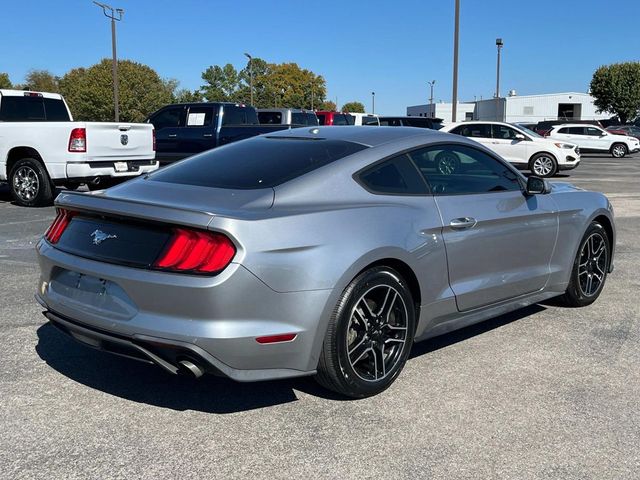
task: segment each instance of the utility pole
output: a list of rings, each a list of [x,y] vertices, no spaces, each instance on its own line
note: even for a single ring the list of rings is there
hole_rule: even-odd
[[[500,76],[501,54],[501,50],[503,46],[503,42],[502,38],[496,38],[497,54],[497,63],[496,86],[495,100],[496,120],[501,121],[501,119],[498,112],[500,103]]]
[[[373,91],[371,92],[372,98],[372,114],[375,114],[375,92]]]
[[[117,64],[116,39],[116,30],[115,21],[121,21],[124,14],[124,10],[120,8],[114,8],[108,5],[94,1],[93,3],[102,8],[103,13],[106,17],[111,19],[112,47],[112,67],[113,83],[114,103],[115,121],[119,123],[119,98],[118,87]]]
[[[252,61],[252,56],[248,53],[244,53],[244,54],[249,60],[250,81],[250,103],[252,107],[254,103],[253,92],[253,82]]]
[[[433,103],[433,99],[434,87],[436,80],[434,80],[430,82],[427,82],[430,87],[430,100],[429,98],[430,104],[430,110],[431,115],[430,115],[433,119],[435,116],[435,107]]]
[[[452,122],[456,122],[457,120],[458,75],[458,58],[459,36],[459,18],[460,0],[455,0],[455,15],[454,38],[454,48],[453,71],[453,81],[452,104]]]

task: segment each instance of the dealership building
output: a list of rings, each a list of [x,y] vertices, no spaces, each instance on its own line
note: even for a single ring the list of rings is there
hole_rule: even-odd
[[[507,97],[495,98],[470,102],[462,102],[457,104],[457,121],[484,120],[531,123],[547,120],[597,120],[611,118],[611,114],[605,112],[597,113],[593,98],[590,94],[574,92],[518,96],[513,89]],[[407,107],[407,115],[442,118],[446,122],[452,122],[452,104],[441,102]]]

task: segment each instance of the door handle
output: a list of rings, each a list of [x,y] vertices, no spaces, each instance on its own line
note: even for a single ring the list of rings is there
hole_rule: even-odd
[[[476,219],[469,217],[462,217],[456,218],[451,220],[449,225],[453,229],[457,230],[461,230],[468,229],[474,227],[477,223]]]
[[[169,133],[168,138],[176,138],[177,136],[177,134],[170,134]]]
[[[212,137],[212,134],[203,134],[203,137]]]

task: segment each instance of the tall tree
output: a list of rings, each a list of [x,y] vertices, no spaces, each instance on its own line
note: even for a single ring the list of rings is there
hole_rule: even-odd
[[[621,122],[625,123],[637,115],[640,108],[640,62],[626,62],[602,66],[595,71],[590,86],[592,95],[595,99],[594,103],[599,112],[608,112],[617,114]]]
[[[12,88],[12,84],[11,82],[8,74],[0,72],[0,88],[4,89],[8,89]]]
[[[60,86],[59,88],[60,77],[58,77],[46,70],[30,70],[25,77],[25,83],[20,87],[27,90],[44,92],[59,93]]]
[[[114,117],[112,66],[111,59],[104,59],[99,63],[88,68],[80,68],[72,69],[60,79],[60,91],[65,97],[75,118],[79,120],[98,121],[112,121]],[[119,60],[118,65],[120,120],[126,122],[139,122],[144,120],[149,114],[172,101],[176,82],[172,80],[164,80],[149,66],[128,60]]]
[[[200,90],[179,89],[175,92],[173,100],[174,103],[191,103],[202,102],[204,99],[204,97]]]
[[[336,103],[330,100],[325,100],[316,106],[316,110],[323,111],[336,111],[337,107]]]
[[[360,113],[365,113],[365,107],[363,103],[357,101],[353,101],[351,102],[347,102],[347,103],[343,105],[341,110],[345,112]]]
[[[208,67],[202,74],[202,78],[206,83],[200,88],[204,96],[208,101],[235,101],[240,87],[240,78],[236,69],[230,64],[226,64],[223,68],[217,65]]]

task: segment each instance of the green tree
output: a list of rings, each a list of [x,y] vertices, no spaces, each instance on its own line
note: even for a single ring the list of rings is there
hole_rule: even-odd
[[[112,121],[114,116],[112,69],[111,59],[103,59],[101,62],[88,68],[76,68],[71,70],[60,79],[60,91],[65,97],[75,118],[79,120],[96,121]],[[126,122],[139,122],[144,120],[148,115],[162,106],[172,102],[177,82],[173,80],[164,80],[149,66],[128,60],[119,60],[118,65],[120,120]]]
[[[590,85],[592,95],[595,99],[594,103],[599,112],[608,112],[617,114],[621,122],[625,123],[636,116],[640,107],[640,62],[626,62],[602,66],[595,71]]]
[[[5,89],[10,89],[12,88],[12,84],[10,80],[9,75],[6,73],[1,73],[0,71],[0,88]]]
[[[191,103],[200,102],[204,101],[204,97],[201,91],[197,90],[180,89],[175,92],[173,100],[174,103]]]
[[[358,113],[365,113],[365,107],[363,103],[356,101],[351,101],[353,102],[348,102],[342,106],[342,107],[341,111],[345,112]]]
[[[240,76],[236,69],[230,64],[226,64],[223,68],[217,65],[208,67],[202,74],[202,78],[206,83],[200,88],[206,100],[211,102],[220,101],[237,101],[238,91],[240,87]]]
[[[31,70],[26,74],[25,83],[21,85],[21,89],[44,92],[59,93],[60,89],[59,84],[61,78],[56,76],[46,70]]]
[[[316,110],[323,111],[337,111],[337,106],[335,102],[328,100],[326,100],[321,102],[321,103],[317,105]]]

